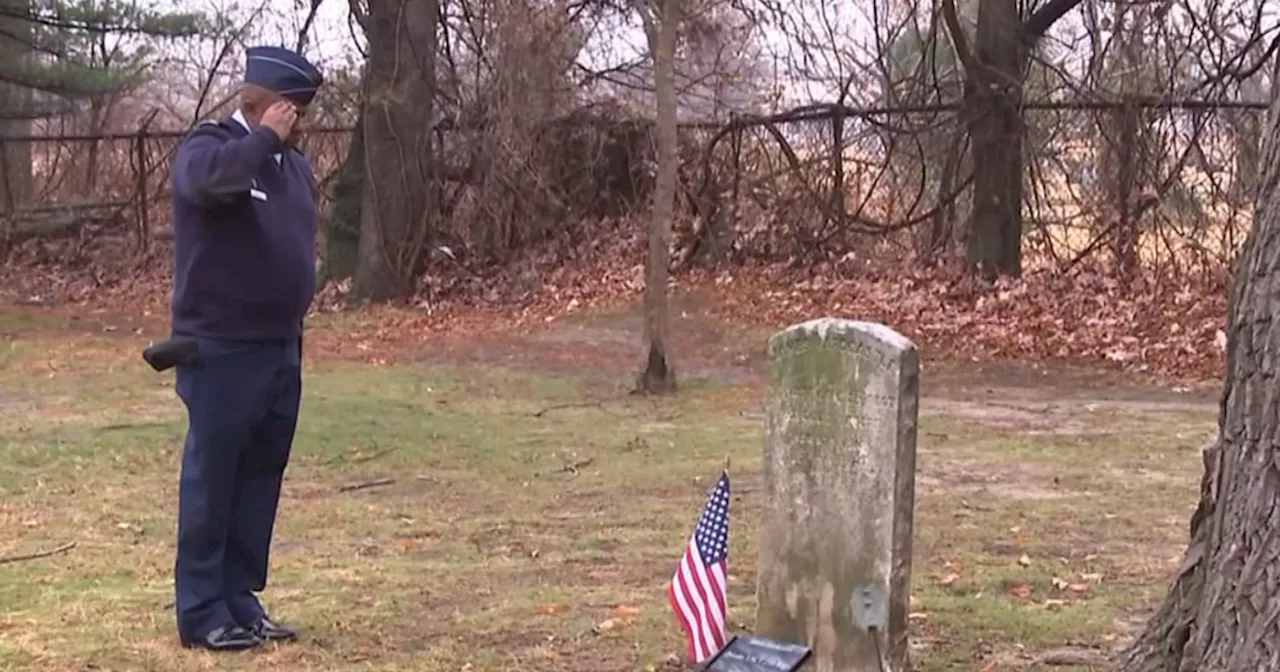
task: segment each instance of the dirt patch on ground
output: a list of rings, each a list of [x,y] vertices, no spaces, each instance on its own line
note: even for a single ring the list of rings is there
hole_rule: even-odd
[[[644,360],[642,303],[637,299],[604,310],[559,316],[532,328],[508,323],[495,313],[491,331],[482,311],[446,328],[422,318],[421,311],[395,308],[364,309],[343,313],[335,322],[327,316],[313,320],[308,332],[309,354],[320,359],[408,358],[483,363],[545,371],[633,377]],[[1005,388],[1023,390],[1019,402],[1096,398],[1114,400],[1210,403],[1220,391],[1220,381],[1183,381],[1123,371],[1106,362],[982,360],[945,356],[925,350],[923,354],[923,395],[971,400],[995,395]],[[762,382],[767,369],[767,338],[786,325],[758,324],[747,318],[725,321],[714,316],[714,299],[704,291],[680,291],[671,296],[671,341],[667,346],[682,381]],[[154,302],[128,313],[66,305],[6,305],[0,325],[0,339],[65,338],[68,331],[135,341],[167,337],[167,307]]]
[[[1038,361],[984,361],[934,357],[923,351],[921,415],[947,417],[998,429],[1033,434],[1090,435],[1108,432],[1095,421],[1098,413],[1175,413],[1213,411],[1221,388],[1218,381],[1175,381],[1121,371],[1105,362]],[[535,328],[421,332],[385,328],[386,316],[363,316],[358,312],[333,323],[322,322],[308,334],[307,356],[317,359],[361,359],[377,363],[408,359],[434,363],[494,365],[519,370],[572,375],[612,389],[631,389],[645,356],[642,305],[637,301],[608,310],[556,318]],[[710,298],[701,292],[681,292],[671,297],[672,341],[668,349],[681,384],[714,383],[749,390],[750,400],[739,395],[730,406],[758,403],[767,377],[767,341],[780,326],[731,323],[714,317]],[[114,315],[98,309],[75,315],[55,308],[23,306],[0,326],[0,337],[38,340],[43,335],[64,337],[69,330],[128,342],[126,353],[132,360],[148,338],[163,338],[163,320],[153,310],[139,315]],[[10,391],[0,390],[0,408],[11,410],[31,402]]]
[[[603,312],[558,318],[535,329],[472,334],[462,339],[451,338],[435,340],[421,353],[424,359],[492,364],[521,369],[631,380],[639,372],[645,353],[642,310],[638,302]],[[727,324],[708,315],[706,299],[696,294],[683,294],[672,298],[672,342],[667,346],[679,378],[683,382],[712,381],[733,384],[749,383],[763,380],[768,329]]]
[[[1148,412],[1212,411],[1221,387],[1216,381],[1174,381],[1122,372],[1102,362],[976,361],[931,358],[926,351],[922,376],[922,413],[955,417],[996,427],[1033,432],[1087,434],[1099,431],[1088,416],[1097,411]],[[643,320],[639,304],[613,311],[558,320],[526,333],[497,333],[439,342],[427,359],[492,364],[520,369],[570,373],[631,384],[644,359]],[[709,316],[705,298],[690,293],[673,298],[672,357],[681,383],[707,382],[763,388],[767,374],[767,340],[776,328],[726,323]]]
[[[15,412],[29,409],[34,407],[34,403],[31,399],[20,396],[18,392],[14,390],[5,388],[0,388],[0,411],[8,411]]]
[[[945,417],[980,424],[987,427],[1018,432],[1027,435],[1050,434],[1070,436],[1105,436],[1114,432],[1114,427],[1100,420],[1107,416],[1127,415],[1131,416],[1212,412],[1216,407],[1211,399],[1190,395],[1183,400],[1176,401],[1167,399],[1161,390],[1150,390],[1148,399],[1136,398],[1137,390],[1127,390],[1124,399],[1109,395],[1107,390],[1101,390],[1094,396],[1084,396],[1082,391],[1067,392],[1069,396],[1049,402],[1026,400],[1027,393],[1039,393],[1039,388],[1003,388],[986,399],[958,398],[955,392],[939,391],[937,395],[924,396],[921,405],[921,414],[925,416]],[[1008,399],[1024,399],[1020,401],[1005,401]]]
[[[1054,499],[1069,496],[1070,492],[1056,486],[1056,476],[1051,468],[1041,463],[1025,462],[1014,462],[1003,464],[950,459],[931,454],[921,460],[917,470],[916,484],[922,493],[943,491],[961,495],[982,495],[995,498],[1014,500],[1035,500]]]

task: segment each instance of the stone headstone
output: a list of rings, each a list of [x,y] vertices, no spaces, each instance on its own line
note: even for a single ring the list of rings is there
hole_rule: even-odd
[[[891,670],[906,669],[907,641],[919,379],[919,352],[909,340],[884,325],[826,318],[798,324],[774,335],[770,341],[771,372],[767,398],[763,512],[759,536],[757,635],[811,646],[815,672],[880,672],[879,654]]]

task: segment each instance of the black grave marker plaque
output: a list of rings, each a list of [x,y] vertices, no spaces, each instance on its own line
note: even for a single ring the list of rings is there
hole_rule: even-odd
[[[811,648],[752,636],[735,636],[705,665],[704,672],[796,672],[811,655]]]

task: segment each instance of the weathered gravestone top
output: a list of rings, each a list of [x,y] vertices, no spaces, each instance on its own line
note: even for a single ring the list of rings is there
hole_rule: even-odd
[[[884,325],[826,318],[792,326],[770,339],[771,373],[766,408],[765,491],[759,543],[757,635],[811,646],[816,672],[880,672],[879,653],[893,670],[905,669],[906,660],[919,373],[919,352],[909,340]]]

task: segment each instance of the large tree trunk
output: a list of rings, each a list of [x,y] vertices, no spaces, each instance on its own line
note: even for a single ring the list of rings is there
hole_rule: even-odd
[[[358,263],[353,291],[354,298],[378,301],[411,296],[415,290],[416,273],[427,250],[436,213],[434,156],[432,141],[439,0],[370,0],[365,20],[369,47],[364,100],[365,185],[363,189]]]
[[[982,0],[979,6],[975,48],[979,68],[968,73],[965,94],[975,163],[973,212],[967,245],[967,262],[971,270],[990,280],[1000,275],[1019,277],[1021,270],[1023,131],[1020,107],[1022,95],[1022,28],[1016,0]]]
[[[642,12],[653,62],[656,101],[658,160],[652,216],[648,238],[645,295],[645,334],[648,351],[645,368],[640,376],[639,390],[648,393],[666,393],[676,389],[675,371],[668,360],[669,316],[667,289],[669,262],[669,242],[677,183],[678,148],[677,107],[674,66],[681,0],[657,0],[660,5],[659,11]]]
[[[1190,522],[1190,541],[1183,564],[1166,599],[1137,640],[1121,654],[1116,669],[1125,672],[1251,672],[1280,669],[1280,395],[1280,321],[1274,317],[1280,313],[1280,270],[1275,261],[1280,255],[1280,105],[1272,103],[1263,140],[1262,173],[1253,227],[1237,267],[1228,318],[1228,348],[1217,444],[1206,452],[1200,504]]]
[[[979,0],[974,48],[970,50],[965,32],[960,24],[954,0],[942,0],[942,13],[965,72],[964,112],[970,133],[974,171],[973,210],[968,234],[967,263],[970,270],[991,281],[1001,275],[1017,277],[1021,274],[1023,138],[1024,132],[1021,110],[1024,70],[1030,54],[1046,31],[1083,0],[1048,0],[1024,21],[1020,20],[1018,0]]]

